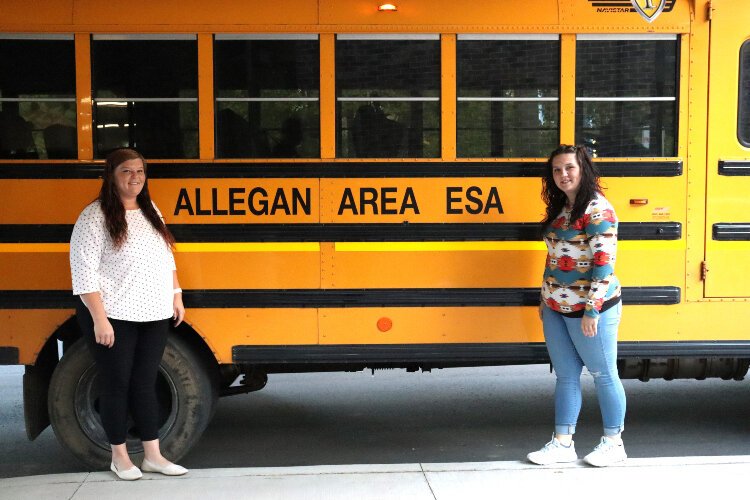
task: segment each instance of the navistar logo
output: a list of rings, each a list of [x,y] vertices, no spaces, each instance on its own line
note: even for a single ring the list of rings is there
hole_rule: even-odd
[[[629,13],[636,12],[649,23],[653,22],[663,11],[670,12],[673,8],[676,0],[588,0],[598,13]]]
[[[631,0],[632,3],[635,9],[646,21],[650,23],[657,18],[664,8],[667,0]]]

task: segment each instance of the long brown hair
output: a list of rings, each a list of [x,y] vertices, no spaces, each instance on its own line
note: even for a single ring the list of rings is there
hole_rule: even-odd
[[[120,248],[127,238],[127,223],[125,215],[126,211],[118,192],[115,180],[115,169],[124,162],[131,160],[138,159],[142,161],[145,175],[147,172],[146,161],[142,155],[134,149],[126,148],[119,148],[110,152],[106,158],[101,188],[98,199],[105,217],[106,225],[108,231],[116,248]],[[148,179],[146,175],[142,189],[136,199],[137,203],[143,214],[170,247],[174,249],[175,239],[156,210],[150,196],[148,188]]]
[[[598,194],[603,192],[600,182],[600,172],[592,160],[585,146],[561,145],[551,153],[548,159],[545,172],[542,178],[542,189],[541,196],[546,205],[546,214],[541,224],[542,231],[556,219],[565,206],[567,199],[566,194],[558,188],[554,180],[552,170],[552,162],[555,157],[562,154],[574,153],[581,170],[581,177],[580,186],[571,213],[570,219],[571,223],[583,216],[588,205]]]

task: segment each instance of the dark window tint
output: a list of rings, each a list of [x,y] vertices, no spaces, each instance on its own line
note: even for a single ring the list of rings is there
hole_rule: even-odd
[[[677,81],[677,39],[667,40],[579,40],[577,44],[576,65],[576,97],[640,97],[675,96]]]
[[[318,157],[320,153],[319,124],[319,44],[317,37],[299,36],[293,40],[270,36],[258,39],[238,39],[238,37],[217,35],[214,47],[214,58],[216,109],[216,153],[219,158],[300,157]]]
[[[33,158],[48,159],[71,159],[77,157],[77,143],[75,93],[75,49],[72,35],[50,39],[34,36],[22,37],[0,37],[0,158],[11,159]]]
[[[339,36],[336,43],[337,151],[338,157],[383,158],[414,157],[440,157],[440,45],[438,36],[423,37],[393,37],[371,38]]]
[[[491,37],[471,36],[459,37],[457,48],[457,153],[461,157],[545,157],[558,144],[559,130],[559,105],[560,51],[558,39],[519,39],[514,37],[495,39]]]
[[[195,39],[187,40],[158,40],[139,39],[115,40],[99,39],[95,38],[92,45],[92,83],[95,98],[105,97],[156,98],[197,97],[197,43]]]
[[[738,121],[738,139],[743,146],[750,147],[750,42],[746,41],[742,46],[740,52],[739,98]]]
[[[305,92],[306,96],[317,97],[319,88],[319,44],[317,38],[293,40],[277,39],[251,39],[247,40],[227,39],[217,36],[214,49],[215,91],[217,97],[299,97],[300,92]]]
[[[677,128],[678,44],[676,36],[668,35],[640,37],[579,37],[577,44],[576,67],[576,141],[588,144],[596,157],[646,157],[675,156],[677,149]]]
[[[197,75],[197,43],[195,37],[188,39],[150,39],[139,37],[113,39],[94,37],[92,44],[92,79],[94,102],[94,136],[97,157],[103,157],[111,149],[124,146],[135,147],[148,158],[193,158],[198,156]]]

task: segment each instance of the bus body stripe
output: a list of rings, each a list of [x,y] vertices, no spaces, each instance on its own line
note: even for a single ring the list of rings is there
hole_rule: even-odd
[[[346,364],[369,363],[392,363],[417,362],[421,364],[438,363],[478,363],[495,364],[499,362],[520,363],[543,363],[550,362],[545,343],[445,343],[441,344],[402,344],[380,345],[364,344],[354,345],[235,345],[232,349],[232,359],[234,363],[270,364],[321,364],[342,363]],[[618,358],[737,357],[750,357],[750,341],[727,341],[643,342],[618,342]]]
[[[184,290],[184,303],[187,308],[208,308],[227,309],[250,308],[301,308],[388,307],[496,307],[535,306],[539,304],[540,288],[398,288],[392,289],[226,289]],[[69,290],[1,290],[0,295],[0,309],[69,309],[75,307],[76,299]],[[672,286],[651,286],[647,287],[623,287],[623,303],[633,305],[667,305],[678,304],[681,299],[681,288]]]
[[[162,163],[155,160],[149,162],[149,178],[156,179],[307,178],[435,178],[450,177],[458,178],[507,177],[542,177],[547,163],[543,161],[457,161],[453,162],[433,161],[400,162],[346,161],[331,162],[311,161],[285,162],[178,162]],[[43,163],[0,163],[0,179],[100,179],[104,168],[101,162]],[[681,160],[605,161],[596,161],[603,177],[674,177],[683,175],[683,164]]]
[[[467,251],[545,251],[544,242],[485,241],[385,242],[335,242],[334,247],[336,252],[444,252]],[[321,243],[244,243],[240,242],[230,243],[176,243],[176,251],[182,253],[241,253],[264,252],[321,252]],[[60,243],[0,243],[0,253],[69,253],[69,244]],[[622,250],[682,250],[686,247],[684,240],[664,241],[631,241],[620,241],[618,248]]]
[[[301,242],[372,242],[489,241],[493,242],[506,241],[536,242],[541,240],[538,223],[368,223],[314,224],[301,223],[297,224],[170,224],[169,228],[179,243],[278,243]],[[0,243],[68,243],[74,226],[62,224],[0,224]],[[619,227],[619,240],[641,240],[662,241],[682,239],[682,224],[678,222],[620,222]]]

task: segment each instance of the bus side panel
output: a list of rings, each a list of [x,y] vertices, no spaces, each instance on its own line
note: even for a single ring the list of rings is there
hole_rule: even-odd
[[[318,345],[318,311],[314,308],[190,308],[188,314],[190,324],[207,342],[219,363],[232,363],[232,347],[239,345]]]
[[[3,276],[2,289],[7,290],[71,290],[71,281],[68,248],[68,244],[7,244],[0,246],[0,275]],[[45,247],[51,247],[51,251],[46,251]]]
[[[321,344],[431,344],[454,343],[543,342],[537,307],[403,307],[399,308],[354,308],[321,310]]]
[[[320,284],[320,254],[316,248],[319,244],[312,244],[309,251],[287,251],[283,244],[277,244],[279,250],[273,251],[273,244],[259,245],[260,251],[253,250],[254,246],[240,244],[235,246],[250,248],[249,251],[232,251],[235,245],[218,243],[214,244],[196,244],[198,249],[209,248],[210,250],[194,250],[193,244],[178,244],[175,258],[182,287],[187,290],[234,289],[301,289],[318,288]]]
[[[81,210],[97,197],[102,182],[97,179],[0,179],[0,189],[4,193],[0,213],[0,224],[74,224]],[[21,173],[25,167],[33,172],[37,171],[34,167],[18,164],[17,167]],[[65,169],[65,165],[58,168]]]
[[[38,355],[49,337],[66,321],[75,314],[72,309],[0,309],[0,317],[2,321],[2,327],[0,331],[0,346],[13,346],[18,348],[19,352],[18,364],[32,365],[36,363]]]

